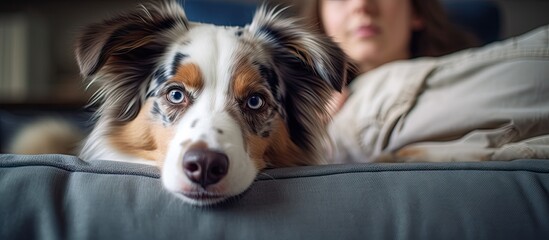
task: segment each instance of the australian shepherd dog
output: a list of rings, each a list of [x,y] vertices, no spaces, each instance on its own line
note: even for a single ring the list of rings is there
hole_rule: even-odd
[[[92,102],[97,104],[96,125],[82,145],[80,157],[85,160],[113,160],[154,164],[161,169],[161,177],[164,188],[191,203],[201,205],[213,204],[244,192],[251,184],[260,170],[269,168],[316,164],[323,159],[323,150],[326,139],[327,106],[332,92],[340,90],[352,71],[345,55],[330,39],[295,19],[281,17],[281,11],[261,7],[247,27],[230,27],[190,22],[180,6],[172,1],[139,6],[136,10],[87,27],[77,41],[76,56],[81,73],[90,84],[98,87]]]

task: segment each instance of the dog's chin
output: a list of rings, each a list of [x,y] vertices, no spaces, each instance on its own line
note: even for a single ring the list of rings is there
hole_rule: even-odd
[[[238,196],[247,190],[252,185],[253,179],[247,184],[241,183],[237,186],[231,185],[229,179],[223,179],[226,180],[215,185],[209,186],[205,189],[192,183],[186,181],[176,182],[171,182],[164,176],[162,177],[163,183],[163,187],[169,192],[189,204],[197,206],[212,206],[226,201],[227,200]],[[225,186],[232,186],[228,188]]]
[[[199,206],[210,206],[218,204],[223,202],[233,196],[229,196],[212,193],[207,192],[203,191],[205,192],[171,192],[186,202],[192,205]]]
[[[239,195],[246,190],[237,192],[239,193],[228,194],[230,193],[212,192],[203,190],[189,191],[172,191],[168,189],[170,192],[187,203],[197,206],[211,206],[219,204],[229,199]]]

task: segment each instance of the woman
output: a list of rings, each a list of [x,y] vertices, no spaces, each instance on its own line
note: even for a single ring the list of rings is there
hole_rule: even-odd
[[[336,147],[334,151],[334,162],[405,161],[461,161],[506,160],[521,158],[549,158],[549,83],[545,76],[549,76],[549,26],[543,27],[523,36],[476,49],[472,49],[449,55],[443,55],[475,45],[470,36],[456,29],[445,16],[439,3],[435,0],[320,0],[311,2],[309,19],[339,44],[364,74],[353,80],[349,87],[351,93],[347,100],[345,95],[336,98],[336,113],[329,127],[329,131]],[[404,60],[423,56],[436,57]]]
[[[477,45],[476,40],[472,35],[454,26],[447,18],[438,0],[309,0],[304,8],[305,19],[309,20],[312,25],[319,26],[320,30],[333,38],[356,64],[360,73],[363,73],[393,61],[425,56],[436,57]],[[331,109],[333,115],[342,106],[348,96],[348,92],[346,88],[340,93],[334,93]]]
[[[423,56],[441,56],[459,50],[475,46],[476,42],[472,36],[453,25],[446,16],[438,0],[310,0],[305,8],[305,17],[327,34],[333,38],[356,63],[359,67],[361,72],[365,72],[389,62],[397,60],[413,58]]]

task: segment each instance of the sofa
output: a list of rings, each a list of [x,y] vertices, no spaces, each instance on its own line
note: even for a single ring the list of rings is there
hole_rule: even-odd
[[[524,159],[509,161],[430,163],[361,163],[270,169],[261,172],[248,191],[221,204],[207,207],[198,207],[187,204],[163,189],[158,168],[150,166],[124,162],[102,161],[83,161],[75,156],[63,155],[16,155],[3,152],[0,156],[0,239],[549,239],[549,160]],[[66,109],[36,112],[32,109],[4,108],[0,110],[0,147],[6,146],[18,128],[39,115],[52,114],[76,122],[85,130],[90,128],[89,113]],[[471,22],[495,23],[483,30],[481,24],[474,24],[469,28],[483,33],[499,28],[499,13],[494,3],[482,1],[453,1],[446,7],[453,19],[477,17],[488,19]],[[204,22],[233,20],[215,18],[202,20],[203,14],[192,16],[193,5],[206,8],[219,6],[210,2],[188,0],[184,3],[190,19]],[[499,31],[492,31],[491,35],[482,39],[485,43],[499,39]],[[231,22],[238,25],[246,21],[241,18],[249,15],[239,13],[228,17],[238,17],[242,22]],[[254,11],[251,6],[242,8],[234,7],[234,11]],[[487,11],[482,14],[472,14],[476,11]]]
[[[549,161],[537,160],[520,160],[505,162],[464,163],[366,164],[353,164],[301,167],[265,170],[245,193],[220,205],[206,208],[188,205],[163,189],[159,179],[159,172],[155,167],[121,162],[97,161],[85,162],[73,156],[59,155],[0,155],[0,239],[461,239],[547,239],[549,232]]]

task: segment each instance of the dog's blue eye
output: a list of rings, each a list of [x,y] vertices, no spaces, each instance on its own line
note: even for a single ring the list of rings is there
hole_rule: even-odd
[[[262,98],[261,97],[257,95],[254,95],[249,98],[248,97],[247,103],[247,107],[253,110],[255,110],[259,109],[263,106],[264,102]]]
[[[179,104],[185,101],[185,97],[186,97],[183,91],[179,89],[174,89],[169,91],[167,97],[168,101],[174,104]]]

